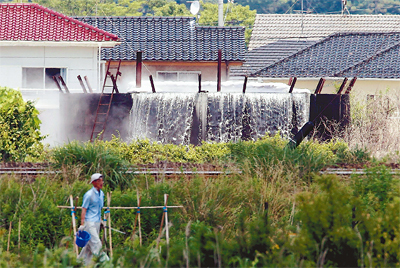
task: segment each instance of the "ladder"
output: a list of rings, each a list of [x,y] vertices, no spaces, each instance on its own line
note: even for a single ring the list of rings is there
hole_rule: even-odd
[[[119,60],[117,67],[111,67],[111,59],[107,63],[107,67],[103,85],[102,90],[98,104],[94,123],[90,139],[90,142],[93,142],[97,138],[102,141],[105,130],[107,121],[109,115],[114,93],[119,93],[117,85],[117,79],[121,74],[120,70],[121,60]],[[106,93],[107,89],[111,89],[111,93]],[[111,71],[113,68],[115,71],[113,74]],[[111,80],[111,86],[109,80]]]

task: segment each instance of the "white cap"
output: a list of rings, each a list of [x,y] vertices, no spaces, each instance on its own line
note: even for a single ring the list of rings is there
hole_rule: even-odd
[[[91,183],[103,177],[103,175],[99,173],[95,173],[91,176],[91,180],[90,183]]]

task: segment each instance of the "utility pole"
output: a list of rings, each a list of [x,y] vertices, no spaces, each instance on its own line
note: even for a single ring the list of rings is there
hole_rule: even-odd
[[[218,26],[220,27],[224,26],[223,15],[223,0],[218,0]]]

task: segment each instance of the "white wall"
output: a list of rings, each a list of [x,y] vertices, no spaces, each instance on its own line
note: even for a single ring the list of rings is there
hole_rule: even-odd
[[[93,89],[98,88],[98,76],[97,47],[78,47],[74,46],[64,47],[58,47],[20,46],[0,46],[0,86],[5,86],[15,88],[22,88],[22,68],[26,67],[47,68],[66,68],[66,84],[71,89],[82,90],[76,76],[81,74],[81,77],[87,76]],[[58,87],[54,86],[55,90]]]
[[[76,75],[88,76],[90,84],[94,90],[98,88],[98,74],[97,47],[78,47],[74,46],[66,47],[12,46],[0,46],[0,86],[5,86],[21,90],[24,100],[32,100],[40,113],[38,118],[42,121],[41,126],[41,133],[49,136],[43,141],[52,145],[59,145],[61,141],[60,134],[59,93],[61,94],[54,82],[54,89],[37,89],[23,88],[23,68],[31,67],[40,68],[66,68],[66,83],[71,92],[83,92]]]

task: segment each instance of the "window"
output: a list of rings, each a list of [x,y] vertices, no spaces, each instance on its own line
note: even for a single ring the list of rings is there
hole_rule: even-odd
[[[55,76],[57,77],[61,75],[65,81],[66,79],[66,68],[22,68],[22,80],[23,78],[22,88],[43,89],[53,89],[57,88],[57,87],[52,77]]]
[[[193,81],[198,81],[198,75],[202,72],[198,71],[160,71],[158,72],[157,73],[157,77],[158,81],[186,81],[184,82]]]

